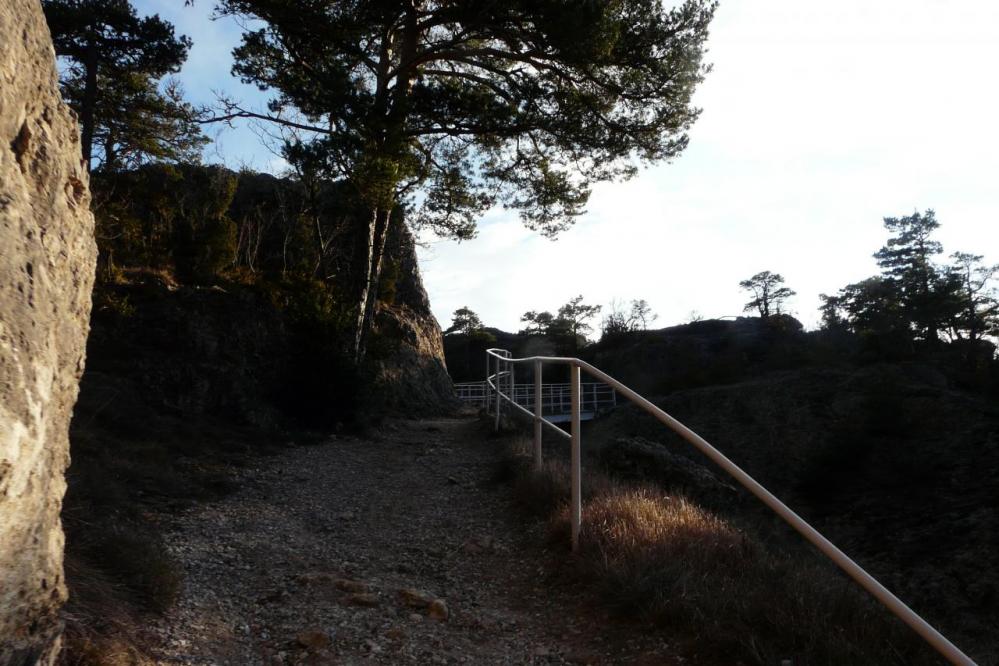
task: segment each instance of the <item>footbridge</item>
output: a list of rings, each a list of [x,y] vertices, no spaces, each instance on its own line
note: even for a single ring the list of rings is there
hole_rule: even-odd
[[[504,373],[503,377],[506,381],[504,388],[505,394],[511,396],[513,402],[523,408],[533,408],[536,403],[536,395],[540,392],[540,404],[544,418],[551,423],[565,423],[571,420],[572,395],[570,383],[542,383],[537,386],[533,383],[515,383],[510,387],[509,376]],[[617,393],[612,387],[602,382],[582,382],[580,388],[580,421],[592,420],[617,406]],[[458,398],[466,404],[487,409],[497,398],[487,381],[456,383],[455,388]],[[496,379],[491,376],[490,381]]]

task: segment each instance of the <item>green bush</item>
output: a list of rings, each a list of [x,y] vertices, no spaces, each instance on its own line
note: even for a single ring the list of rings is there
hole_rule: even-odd
[[[177,213],[175,226],[174,261],[178,276],[183,280],[204,283],[209,282],[216,278],[223,269],[234,264],[236,249],[236,225],[227,213],[236,191],[237,179],[235,175],[219,167],[185,169],[183,190],[177,193]]]

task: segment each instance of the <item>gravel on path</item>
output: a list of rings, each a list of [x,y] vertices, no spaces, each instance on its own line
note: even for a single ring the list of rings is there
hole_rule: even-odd
[[[662,639],[637,627],[624,631],[577,597],[575,588],[559,583],[546,571],[544,550],[536,543],[540,531],[525,524],[511,508],[510,491],[492,481],[502,442],[485,437],[478,421],[469,417],[388,422],[371,438],[335,437],[320,445],[293,447],[275,457],[263,458],[236,472],[239,490],[223,499],[172,518],[166,536],[171,553],[185,568],[185,587],[178,605],[150,629],[159,665],[402,664],[681,664]]]

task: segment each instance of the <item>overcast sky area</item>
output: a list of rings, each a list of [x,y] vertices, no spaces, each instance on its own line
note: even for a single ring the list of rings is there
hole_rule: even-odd
[[[467,304],[490,326],[517,331],[524,310],[552,310],[579,293],[591,304],[645,298],[659,315],[656,327],[686,322],[694,311],[704,317],[739,315],[748,298],[737,283],[762,269],[781,273],[796,293],[789,310],[811,328],[818,323],[819,296],[876,273],[872,255],[886,240],[880,219],[933,208],[941,225],[938,236],[946,252],[970,251],[999,263],[999,100],[996,66],[999,61],[999,2],[964,0],[722,0],[710,35],[708,60],[715,66],[694,98],[703,113],[690,134],[690,148],[677,160],[645,170],[629,182],[598,184],[584,215],[554,243],[522,227],[516,213],[497,209],[484,216],[477,239],[460,243],[430,239],[420,254],[425,283],[437,318],[446,328],[455,309]],[[192,102],[210,103],[215,89],[262,107],[268,96],[230,77],[231,50],[239,41],[240,28],[230,20],[209,21],[210,0],[185,8],[180,0],[141,0],[135,3],[141,14],[158,13],[195,41],[180,77]],[[214,130],[206,161],[279,172],[282,162],[264,147],[251,126]]]

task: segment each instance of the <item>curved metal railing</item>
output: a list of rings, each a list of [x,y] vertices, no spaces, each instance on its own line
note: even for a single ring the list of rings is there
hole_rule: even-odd
[[[495,392],[495,428],[499,428],[502,401],[534,420],[534,464],[540,468],[542,461],[542,428],[546,426],[571,442],[571,479],[570,516],[572,528],[572,548],[578,548],[582,509],[581,486],[580,378],[582,371],[614,388],[620,394],[661,422],[702,453],[773,511],[883,605],[912,629],[940,654],[952,663],[962,666],[976,666],[975,662],[785,504],[718,450],[692,430],[636,392],[597,368],[578,358],[566,357],[532,357],[515,359],[507,349],[487,349],[486,383],[490,392]],[[508,395],[503,393],[504,377],[508,386],[515,386],[515,367],[520,364],[534,364],[535,399],[540,401],[543,365],[569,365],[572,409],[569,433],[543,418],[540,403],[536,403],[533,411],[519,405]],[[486,405],[492,403],[491,396],[487,396]]]

